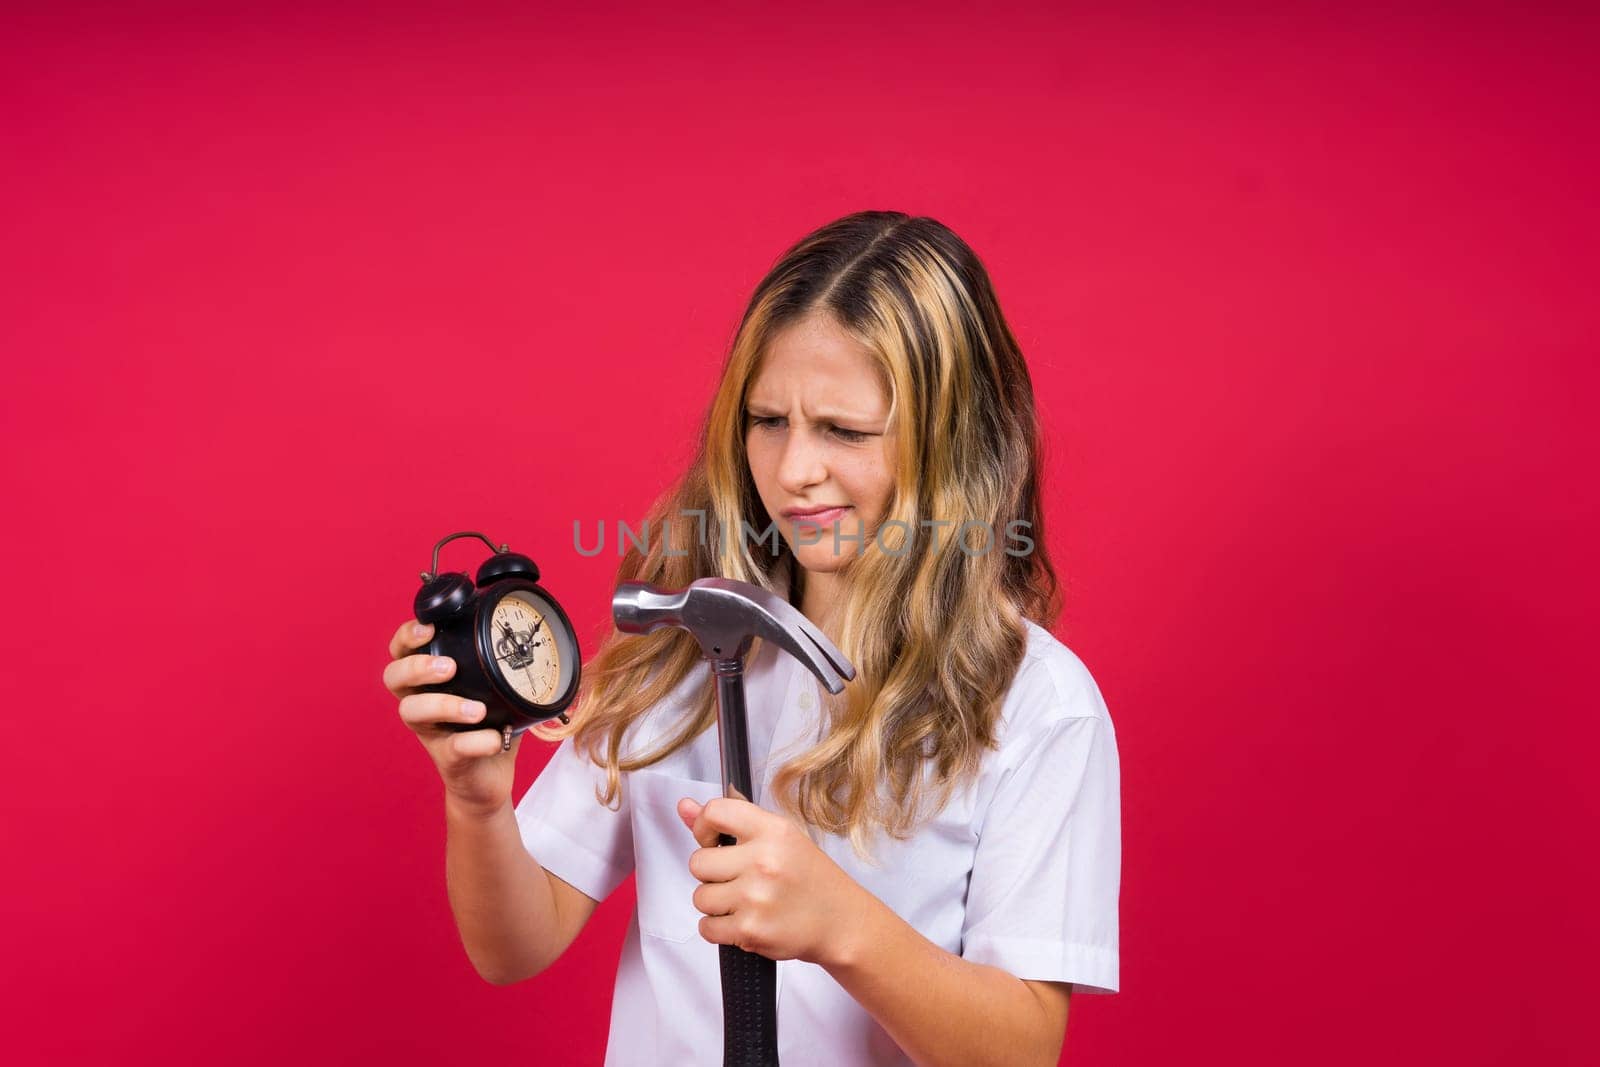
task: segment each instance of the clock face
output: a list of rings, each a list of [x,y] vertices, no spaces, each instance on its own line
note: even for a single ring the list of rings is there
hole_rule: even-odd
[[[536,598],[514,590],[502,597],[493,608],[491,641],[495,660],[501,675],[523,699],[538,705],[553,704],[561,692],[561,683],[570,673],[570,665],[563,662],[566,642],[558,639],[557,629],[562,625]]]

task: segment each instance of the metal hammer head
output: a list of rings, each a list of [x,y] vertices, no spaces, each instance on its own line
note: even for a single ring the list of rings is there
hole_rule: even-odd
[[[772,642],[806,665],[831,693],[840,693],[846,680],[855,678],[854,668],[823,632],[789,603],[757,585],[719,577],[700,578],[681,590],[666,590],[641,581],[620,584],[613,597],[613,620],[620,631],[643,635],[666,625],[687,628],[697,639],[706,657],[715,660],[743,659],[754,636]]]

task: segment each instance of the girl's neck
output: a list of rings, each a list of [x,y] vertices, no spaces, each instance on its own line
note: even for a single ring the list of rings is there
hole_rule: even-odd
[[[842,600],[845,591],[843,574],[839,572],[808,572],[791,560],[793,575],[790,600],[810,622],[828,631],[830,616]]]

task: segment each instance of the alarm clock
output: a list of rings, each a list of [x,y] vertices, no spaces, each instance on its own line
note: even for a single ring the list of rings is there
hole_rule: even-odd
[[[580,680],[580,650],[571,622],[555,598],[537,583],[541,573],[531,558],[496,545],[481,533],[465,532],[448,535],[434,546],[431,571],[421,572],[423,585],[414,599],[415,618],[434,627],[434,638],[419,652],[454,659],[456,673],[446,682],[417,686],[418,692],[446,692],[485,703],[485,717],[473,723],[439,723],[448,730],[463,731],[492,728],[502,731],[507,748],[513,735],[552,718],[569,723],[564,710],[576,696]],[[438,571],[439,552],[446,543],[461,537],[481,539],[495,553],[478,567],[475,582],[466,573]]]

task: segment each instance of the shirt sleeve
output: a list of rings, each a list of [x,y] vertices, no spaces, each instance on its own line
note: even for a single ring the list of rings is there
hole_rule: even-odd
[[[549,761],[514,808],[524,846],[542,867],[600,903],[635,869],[627,774],[621,775],[619,810],[612,810],[598,800],[597,786],[603,794],[605,771],[576,750],[572,737],[562,739]]]
[[[1000,968],[1022,979],[1069,982],[1076,992],[1116,993],[1119,981],[1118,904],[1120,885],[1120,772],[1115,732],[1096,690],[1091,689],[1099,713],[1058,719],[1018,744],[1019,762],[1003,772],[982,823],[968,888],[961,957]]]

